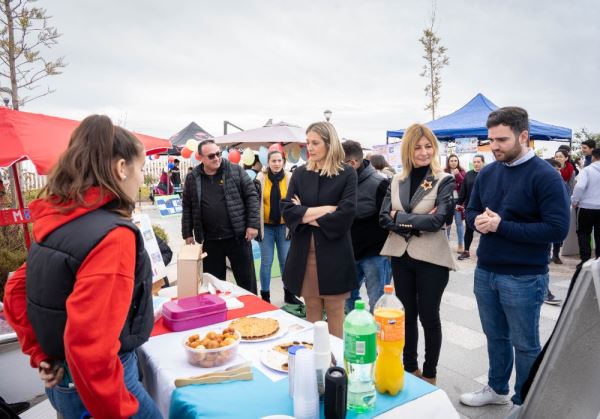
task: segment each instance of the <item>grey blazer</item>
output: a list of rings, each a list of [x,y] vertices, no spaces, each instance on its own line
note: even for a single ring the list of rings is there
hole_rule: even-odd
[[[410,178],[400,179],[399,173],[393,177],[380,212],[380,225],[390,231],[381,252],[382,255],[400,257],[406,252],[414,259],[457,270],[446,234],[443,228],[448,217],[454,213],[454,201],[452,197],[455,186],[454,176],[444,172],[433,174],[429,170],[423,182],[410,199]],[[393,219],[390,215],[392,210],[398,211]],[[435,208],[435,213],[429,214]]]

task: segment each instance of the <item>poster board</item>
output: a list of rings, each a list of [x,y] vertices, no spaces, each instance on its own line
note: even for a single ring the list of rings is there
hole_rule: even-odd
[[[568,298],[556,326],[551,340],[547,348],[546,353],[523,405],[511,418],[527,419],[532,418],[597,418],[600,412],[600,399],[597,392],[600,387],[600,362],[598,362],[598,349],[600,345],[600,260],[590,261],[584,265]]]
[[[151,221],[148,215],[137,213],[133,215],[133,222],[140,230],[144,240],[145,248],[151,261],[152,275],[152,280],[153,284],[161,280],[167,276],[167,271],[163,261],[156,237],[153,230]]]
[[[161,217],[169,217],[176,216],[182,212],[182,208],[181,197],[178,195],[156,195],[155,198],[155,203],[159,210]]]
[[[464,154],[473,153],[477,153],[478,149],[478,137],[470,137],[468,138],[457,138],[455,141],[456,146],[455,153],[459,155]]]
[[[384,156],[390,167],[394,168],[397,171],[401,171],[402,167],[401,150],[401,142],[397,143],[382,145],[377,145],[372,147],[374,154],[379,154]]]

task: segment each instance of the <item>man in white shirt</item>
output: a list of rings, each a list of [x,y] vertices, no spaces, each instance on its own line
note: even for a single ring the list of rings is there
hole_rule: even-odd
[[[582,263],[591,258],[591,236],[593,230],[595,245],[595,252],[596,258],[600,257],[600,148],[594,148],[592,152],[592,163],[581,171],[577,179],[577,183],[572,194],[571,199],[572,204],[576,209],[577,219],[577,231],[581,262]]]

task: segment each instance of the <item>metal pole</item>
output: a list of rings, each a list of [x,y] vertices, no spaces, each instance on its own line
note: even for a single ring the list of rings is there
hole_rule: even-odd
[[[20,209],[23,210],[25,209],[24,201],[23,200],[19,177],[18,170],[16,166],[18,164],[16,163],[11,166],[13,174],[15,189]],[[29,250],[31,243],[28,226],[26,222],[23,226],[26,248]]]

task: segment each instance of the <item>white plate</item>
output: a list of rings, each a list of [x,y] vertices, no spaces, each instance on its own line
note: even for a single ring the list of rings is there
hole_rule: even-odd
[[[281,353],[270,348],[271,349],[265,349],[261,354],[260,360],[267,367],[276,371],[282,372],[287,374],[288,370],[283,368],[283,364],[287,364],[288,360],[287,356]]]
[[[288,371],[283,366],[283,364],[287,364],[288,360],[288,355],[274,349],[278,346],[282,344],[287,344],[291,342],[281,342],[281,343],[270,348],[262,351],[260,359],[263,364],[272,369],[280,372],[287,373]],[[294,344],[302,345],[302,341],[293,341]],[[313,348],[308,348],[311,350]]]
[[[283,325],[279,321],[280,326],[279,330],[274,334],[273,335],[258,339],[246,339],[242,338],[240,342],[247,343],[254,343],[267,341],[279,338],[283,336],[287,333],[288,329],[287,325]]]

